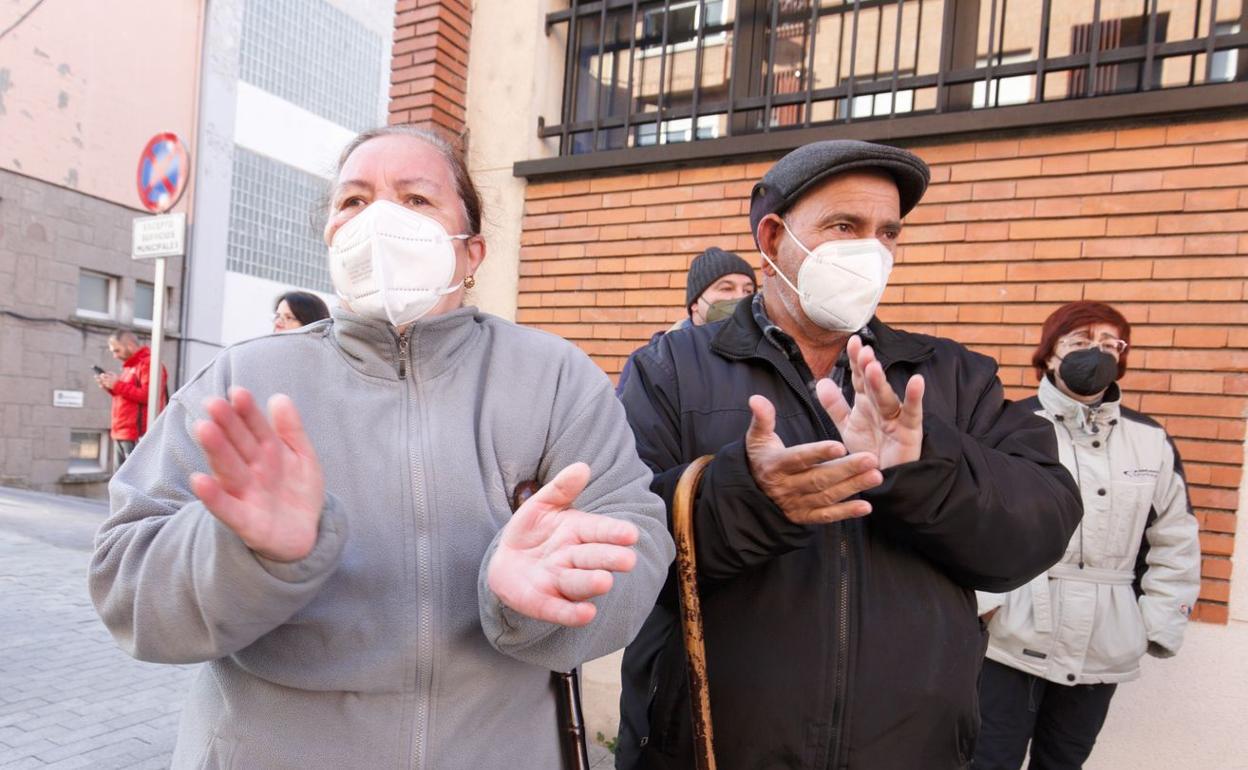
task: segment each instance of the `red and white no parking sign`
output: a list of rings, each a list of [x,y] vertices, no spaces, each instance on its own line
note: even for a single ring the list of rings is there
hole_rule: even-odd
[[[163,132],[152,137],[141,154],[137,170],[136,185],[142,205],[148,210],[157,213],[164,213],[175,205],[185,189],[190,170],[188,154],[180,138],[172,132]]]

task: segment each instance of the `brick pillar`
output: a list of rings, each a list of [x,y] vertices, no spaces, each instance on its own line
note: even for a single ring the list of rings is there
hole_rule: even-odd
[[[398,0],[396,10],[389,111],[389,122],[434,125],[458,135],[464,129],[471,11],[469,0]]]

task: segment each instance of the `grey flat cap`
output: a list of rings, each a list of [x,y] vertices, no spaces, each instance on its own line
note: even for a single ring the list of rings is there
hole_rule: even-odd
[[[757,227],[760,220],[769,213],[782,213],[807,191],[830,176],[855,169],[876,168],[889,173],[897,183],[900,199],[900,215],[904,217],[920,201],[931,177],[927,164],[911,152],[890,146],[854,140],[826,140],[805,145],[787,154],[776,163],[753,188],[751,193],[750,220],[752,233],[757,239]]]

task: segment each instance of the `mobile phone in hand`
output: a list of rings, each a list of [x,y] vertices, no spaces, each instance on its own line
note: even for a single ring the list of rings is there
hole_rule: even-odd
[[[92,368],[97,375],[101,375],[105,374],[105,370],[97,365],[93,365]]]

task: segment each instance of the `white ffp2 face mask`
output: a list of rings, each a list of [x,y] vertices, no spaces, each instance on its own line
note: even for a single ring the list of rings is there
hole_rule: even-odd
[[[787,234],[808,255],[799,270],[795,286],[766,253],[762,255],[798,297],[802,310],[813,323],[827,330],[854,333],[867,325],[876,310],[893,266],[893,254],[877,239],[829,240],[810,250],[793,235],[786,224],[781,220]]]
[[[424,316],[446,295],[457,291],[463,281],[451,285],[457,265],[452,241],[471,237],[467,235],[451,235],[435,220],[389,201],[379,200],[370,204],[339,228],[332,238],[328,254],[331,279],[337,294],[354,312],[369,318],[388,321],[395,326],[408,324]]]

